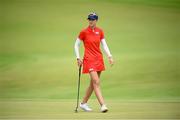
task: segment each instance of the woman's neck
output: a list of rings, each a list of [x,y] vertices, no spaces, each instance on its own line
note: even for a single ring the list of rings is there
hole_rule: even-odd
[[[95,29],[96,26],[88,26],[92,29]]]

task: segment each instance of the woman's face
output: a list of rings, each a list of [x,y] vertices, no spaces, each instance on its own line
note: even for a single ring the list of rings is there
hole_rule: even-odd
[[[97,20],[88,20],[89,22],[89,26],[91,27],[95,27],[96,25]]]

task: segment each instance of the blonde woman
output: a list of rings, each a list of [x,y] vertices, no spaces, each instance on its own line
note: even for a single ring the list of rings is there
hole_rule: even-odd
[[[80,33],[75,43],[75,52],[78,66],[83,66],[83,72],[84,74],[87,73],[90,75],[90,82],[89,86],[86,91],[85,95],[81,103],[80,104],[80,108],[81,108],[85,111],[92,111],[92,110],[88,105],[87,103],[93,91],[94,91],[100,105],[101,106],[100,111],[103,112],[107,112],[108,110],[101,92],[100,85],[100,78],[101,72],[105,70],[104,62],[102,53],[100,47],[101,44],[108,58],[110,64],[113,65],[114,62],[112,56],[105,40],[103,30],[96,26],[97,20],[98,22],[98,17],[96,13],[93,12],[89,14],[87,19],[89,23],[89,26],[80,32]],[[79,51],[79,47],[81,42],[83,42],[84,46],[84,54],[83,61],[80,57]]]

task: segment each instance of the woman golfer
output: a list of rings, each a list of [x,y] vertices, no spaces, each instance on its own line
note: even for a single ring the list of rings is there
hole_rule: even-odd
[[[85,111],[92,111],[92,110],[88,105],[87,103],[93,91],[94,91],[97,98],[101,106],[101,112],[107,112],[108,110],[108,109],[105,104],[104,99],[101,92],[100,87],[100,78],[101,72],[105,70],[102,52],[101,52],[100,48],[100,44],[101,44],[108,58],[110,64],[113,65],[113,59],[105,40],[103,30],[95,26],[98,20],[98,17],[96,13],[93,12],[89,14],[87,20],[88,18],[89,25],[88,27],[81,31],[75,43],[75,52],[77,59],[77,63],[79,67],[82,65],[83,65],[83,73],[88,73],[90,76],[90,82],[89,86],[86,91],[86,93],[81,103],[80,104],[80,108],[81,108]],[[84,46],[84,55],[83,60],[81,60],[79,52],[79,49],[81,41],[83,42]]]

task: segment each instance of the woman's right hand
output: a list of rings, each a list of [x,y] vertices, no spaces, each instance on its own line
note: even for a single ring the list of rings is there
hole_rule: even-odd
[[[82,66],[82,62],[83,63],[81,59],[79,58],[77,58],[77,61],[78,67]]]

